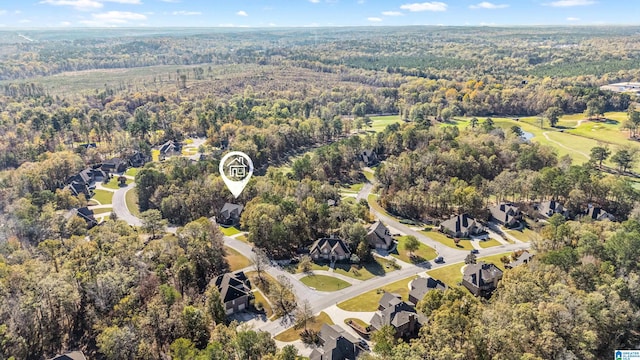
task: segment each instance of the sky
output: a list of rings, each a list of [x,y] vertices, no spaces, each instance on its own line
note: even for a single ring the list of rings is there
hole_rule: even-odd
[[[442,0],[425,2],[408,0],[80,0],[0,0],[0,27],[15,28],[66,27],[242,27],[375,26],[432,25],[478,26],[537,25],[640,25],[640,0]]]

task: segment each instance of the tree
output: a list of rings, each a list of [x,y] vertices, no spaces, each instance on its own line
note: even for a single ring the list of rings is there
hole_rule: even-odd
[[[511,132],[518,136],[522,137],[524,134],[523,130],[519,127],[519,126],[515,125],[510,128]]]
[[[479,123],[479,120],[475,117],[473,117],[471,118],[469,123],[473,130],[474,129],[475,129]]]
[[[287,277],[280,275],[277,279],[277,283],[269,289],[270,299],[272,300],[274,307],[274,312],[280,317],[286,317],[291,316],[296,309],[297,305],[295,296],[293,292],[293,286]]]
[[[298,357],[298,352],[297,348],[293,345],[285,345],[280,351],[277,355],[277,360],[296,360]]]
[[[112,326],[104,329],[96,338],[99,351],[104,354],[107,359],[112,360],[128,359],[132,358],[136,352],[138,337],[129,327],[124,327]]]
[[[545,112],[545,116],[549,122],[550,126],[555,128],[557,124],[560,116],[562,115],[562,110],[558,107],[549,107]]]
[[[140,219],[142,223],[142,230],[148,233],[151,232],[151,239],[154,239],[156,237],[156,233],[162,230],[167,223],[167,220],[163,219],[160,211],[156,209],[151,209],[145,211],[140,214]]]
[[[485,119],[485,120],[482,124],[482,126],[485,132],[489,132],[495,128],[494,125],[494,121],[489,117]]]
[[[393,348],[397,343],[395,335],[396,335],[396,331],[394,327],[390,325],[384,325],[378,330],[374,332],[371,336],[372,340],[375,344],[373,350],[377,353],[383,356],[389,356],[393,353]]]
[[[355,254],[357,256],[358,260],[358,262],[363,263],[367,263],[372,261],[372,258],[371,249],[369,245],[365,239],[358,244]]]
[[[416,237],[412,235],[410,235],[406,237],[406,238],[404,246],[407,251],[409,252],[409,256],[413,259],[413,253],[419,249],[420,245],[420,243]]]
[[[303,273],[307,273],[311,271],[312,265],[312,261],[311,257],[307,255],[303,255],[300,260],[298,265],[298,269]]]
[[[297,329],[304,328],[306,331],[308,322],[313,319],[313,315],[312,308],[307,298],[298,307],[295,312],[295,322],[294,327]]]
[[[611,157],[611,161],[618,165],[620,171],[624,173],[631,165],[634,160],[633,154],[629,150],[625,149],[620,149]]]
[[[253,254],[251,258],[258,280],[262,284],[264,284],[265,280],[263,277],[264,272],[269,265],[269,260],[265,252],[261,248],[253,247]]]
[[[214,284],[208,290],[206,296],[206,304],[207,312],[212,321],[216,324],[223,324],[226,320],[226,313],[224,305],[222,301],[221,296],[218,289]]]
[[[182,313],[182,323],[186,337],[192,341],[199,350],[205,348],[209,339],[209,335],[205,319],[205,315],[203,311],[193,306],[184,306]]]
[[[611,154],[610,150],[606,147],[602,146],[596,146],[591,149],[591,159],[595,161],[598,161],[598,166],[600,167],[602,166],[602,162],[607,159],[610,155]]]
[[[465,264],[476,264],[477,262],[477,258],[475,254],[471,253],[470,253],[466,256],[465,260]]]

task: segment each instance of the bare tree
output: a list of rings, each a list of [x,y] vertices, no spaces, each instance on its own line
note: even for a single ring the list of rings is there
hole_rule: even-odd
[[[308,300],[306,298],[298,307],[295,312],[295,323],[294,327],[297,329],[304,328],[304,330],[307,330],[307,323],[313,319],[313,315],[312,308]]]
[[[254,253],[251,258],[259,281],[262,285],[266,279],[263,278],[263,274],[269,265],[269,260],[265,252],[261,248],[254,247]]]
[[[295,295],[293,292],[293,286],[287,277],[280,275],[277,279],[277,284],[270,289],[270,299],[272,300],[274,307],[274,312],[279,316],[285,318],[289,317],[293,314],[297,307]]]

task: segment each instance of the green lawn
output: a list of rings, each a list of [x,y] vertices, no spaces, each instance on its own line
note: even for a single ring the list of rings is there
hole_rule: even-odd
[[[413,276],[384,286],[374,290],[367,292],[338,304],[338,307],[346,311],[363,312],[371,312],[377,310],[379,300],[381,299],[385,291],[395,293],[401,296],[403,300],[407,300],[409,291],[408,284],[416,277]]]
[[[402,261],[410,263],[418,263],[422,262],[426,260],[430,260],[435,259],[436,255],[436,250],[428,246],[421,242],[418,250],[414,252],[414,257],[410,259],[408,252],[405,247],[407,236],[402,236],[397,238],[398,243],[397,246],[397,250],[393,253],[391,253],[392,256]]]
[[[311,288],[321,291],[330,292],[340,290],[352,285],[338,278],[324,275],[309,275],[300,279],[301,282]]]
[[[226,236],[232,236],[240,233],[240,232],[237,228],[233,227],[230,227],[226,228],[221,226],[219,227],[222,233]]]
[[[185,148],[181,150],[182,155],[194,155],[198,152],[196,148]]]
[[[226,246],[224,246],[227,255],[225,257],[229,265],[231,271],[235,271],[249,266],[252,264],[251,260],[234,249]]]
[[[505,232],[511,235],[517,239],[523,242],[530,242],[532,238],[537,235],[536,234],[533,230],[526,228],[522,229],[524,230],[514,230],[504,229]]]
[[[388,125],[401,122],[400,115],[392,115],[390,116],[374,116],[369,118],[372,120],[371,128],[366,126],[363,128],[368,131],[372,130],[376,132],[382,132]]]
[[[152,151],[151,149],[152,161],[157,162],[159,161],[160,150],[154,149]]]
[[[254,299],[254,306],[256,303],[260,303],[265,312],[265,314],[267,318],[271,318],[273,315],[273,311],[271,307],[265,298],[262,292],[257,289],[253,291]]]
[[[100,203],[102,205],[108,205],[112,203],[113,193],[113,192],[108,191],[99,189],[95,189],[93,199]]]
[[[372,183],[373,183],[375,179],[375,175],[374,172],[370,172],[370,171],[363,170],[363,174],[368,181]]]
[[[362,188],[364,184],[362,183],[356,183],[358,184],[353,184],[349,185],[349,184],[342,185],[342,186],[340,189],[340,191],[350,193],[358,193]]]
[[[110,181],[102,184],[105,187],[111,189],[116,189],[114,190],[120,189],[119,181],[118,180],[118,176],[113,176]],[[133,183],[133,181],[134,180],[126,178],[126,183],[127,185]]]
[[[450,287],[458,286],[457,284],[462,281],[462,277],[461,268],[465,265],[464,262],[454,264],[438,268],[434,270],[427,271],[427,274],[435,279],[440,280]]]
[[[135,188],[128,190],[125,195],[126,206],[131,213],[131,214],[137,217],[140,217],[140,211],[138,206],[137,193],[135,189]]]
[[[334,270],[335,273],[363,281],[368,280],[377,276],[383,276],[387,273],[396,270],[391,262],[383,258],[378,257],[374,257],[374,261],[360,266],[346,263],[336,263]],[[312,263],[311,270],[321,270],[328,271],[329,268],[328,264],[324,264]],[[288,268],[291,272],[296,273],[300,272],[297,265]]]
[[[125,175],[130,176],[131,176],[135,177],[140,170],[140,168],[129,168],[125,171]]]
[[[362,328],[365,329],[370,325],[368,324],[362,320],[357,318],[348,318],[344,320],[345,324],[345,325],[349,326],[349,322],[352,322],[356,324]]]
[[[334,325],[334,323],[329,316],[329,315],[322,311],[319,315],[314,317],[311,321],[307,323],[307,328],[315,331],[319,331],[323,324]],[[305,329],[296,329],[292,327],[275,336],[274,339],[278,341],[287,342],[292,342],[300,339],[300,333]]]
[[[504,265],[501,261],[500,259],[505,256],[509,257],[511,254],[511,252],[504,252],[506,253],[502,253],[490,256],[482,257],[478,258],[477,261],[483,261],[487,263],[492,263],[496,265],[499,268],[504,271],[505,270]]]
[[[433,231],[419,231],[421,233],[435,241],[436,241],[446,246],[456,249],[470,250],[474,249],[473,245],[471,244],[471,240],[467,239],[461,239],[458,245],[456,245],[453,238],[450,238],[438,231],[434,229]]]
[[[246,243],[249,243],[248,239],[246,235],[241,235],[236,237],[235,238],[235,239]]]
[[[488,239],[484,241],[479,241],[479,246],[482,248],[488,248],[501,245],[503,244],[494,239]]]
[[[92,210],[94,214],[95,215],[107,213],[110,213],[114,210],[111,208],[100,208],[98,209],[94,209]]]

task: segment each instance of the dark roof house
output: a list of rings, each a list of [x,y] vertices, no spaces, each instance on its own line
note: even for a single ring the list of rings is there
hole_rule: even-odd
[[[355,360],[362,350],[357,339],[345,331],[344,329],[337,325],[333,325],[323,324],[319,336],[321,345],[312,351],[309,357],[310,360]]]
[[[48,360],[87,360],[83,353],[79,351],[75,351],[64,354],[56,356],[52,358]]]
[[[493,264],[489,263],[479,262],[476,264],[470,264],[466,265],[463,275],[462,285],[466,287],[470,292],[476,296],[486,297],[490,297],[491,293],[496,289],[499,281],[502,278],[503,272]]]
[[[343,240],[336,238],[322,238],[315,241],[310,248],[310,255],[314,260],[323,259],[329,261],[345,260],[351,258],[351,253],[348,247]]]
[[[132,167],[141,167],[151,160],[150,158],[141,152],[140,151],[136,151],[133,155],[129,156],[128,161],[129,165]]]
[[[219,214],[217,220],[219,224],[226,227],[238,225],[240,221],[240,217],[243,209],[243,205],[229,203],[225,203]]]
[[[568,216],[568,211],[564,208],[563,204],[560,203],[554,200],[550,201],[542,201],[538,207],[538,212],[544,217],[550,217],[557,213],[558,213],[566,217]]]
[[[80,147],[78,148],[88,149],[93,148],[97,148],[97,147],[96,143],[84,143],[77,145]]]
[[[220,293],[221,299],[225,306],[226,314],[228,315],[245,310],[249,305],[249,300],[251,293],[251,286],[249,281],[245,274],[241,271],[234,273],[229,273],[218,276],[215,280],[215,285],[218,289]]]
[[[482,232],[483,228],[474,218],[467,214],[462,214],[453,217],[448,220],[444,221],[440,224],[440,230],[450,236],[460,238],[467,238],[478,233]]]
[[[102,164],[101,169],[109,173],[120,173],[125,172],[128,166],[128,162],[126,160],[119,158],[114,158],[106,160]]]
[[[489,207],[489,210],[491,215],[491,219],[499,223],[508,227],[512,227],[517,226],[522,218],[521,211],[515,206],[506,202],[501,204]]]
[[[385,293],[379,302],[378,311],[375,313],[370,322],[372,327],[377,331],[386,325],[392,325],[396,330],[396,337],[401,337],[406,338],[414,336],[417,332],[421,324],[419,317],[415,309],[414,305],[401,300],[400,296],[392,293]]]
[[[607,220],[614,221],[615,217],[614,216],[603,209],[599,207],[595,207],[590,205],[586,213],[586,216],[591,219],[598,221]]]
[[[390,232],[386,226],[382,222],[378,220],[370,226],[366,238],[368,243],[372,248],[388,250],[393,246],[394,240]]]
[[[174,142],[173,140],[170,140],[161,145],[159,149],[161,155],[174,155],[181,154],[182,145],[178,142]]]
[[[361,152],[360,157],[363,162],[368,166],[376,165],[379,161],[377,154],[373,149],[366,149]]]
[[[410,283],[409,301],[416,305],[429,291],[436,290],[444,291],[447,287],[442,281],[431,278],[432,277],[426,278],[421,277],[414,280]]]
[[[94,216],[94,212],[90,209],[86,207],[84,207],[76,209],[76,214],[81,218],[87,222],[87,227],[90,228],[97,225],[98,223]]]

